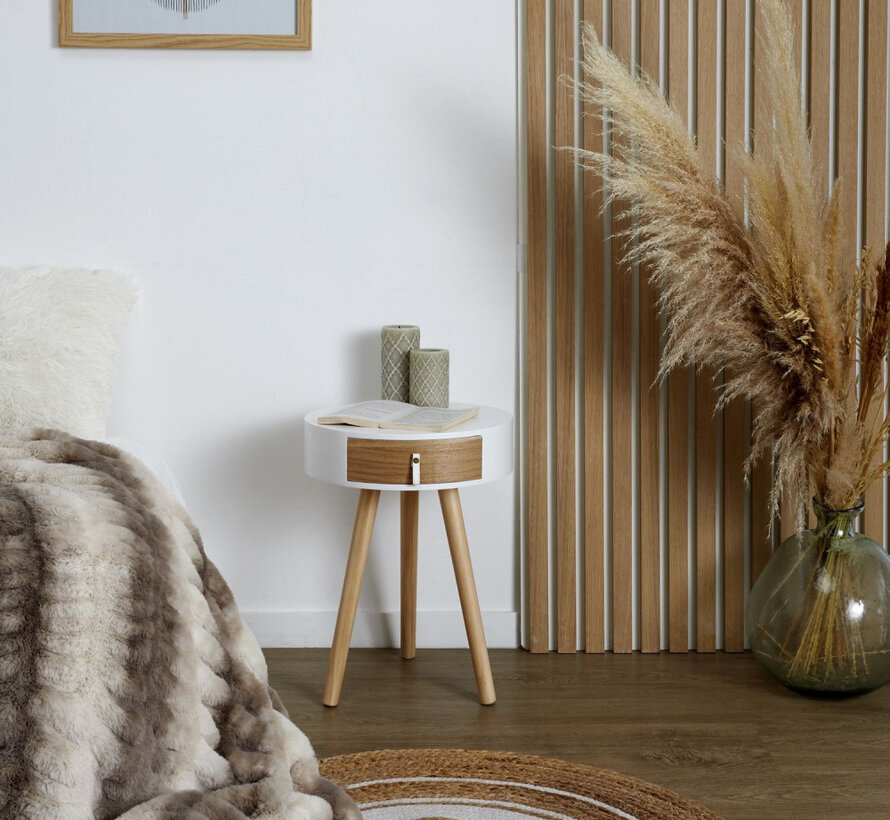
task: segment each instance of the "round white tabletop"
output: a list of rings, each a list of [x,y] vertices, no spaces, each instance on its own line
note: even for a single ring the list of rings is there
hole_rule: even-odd
[[[317,418],[335,413],[341,406],[310,411],[304,418],[305,442],[305,471],[310,477],[337,485],[378,490],[438,490],[463,487],[492,481],[512,474],[514,446],[512,416],[505,411],[480,405],[478,416],[444,432],[428,432],[361,427],[341,424],[319,424]],[[361,457],[365,465],[376,456],[370,441],[384,443],[375,453],[384,460],[390,457],[400,459],[405,451],[405,470],[410,472],[411,443],[416,441],[419,452],[433,446],[433,452],[423,454],[414,477],[417,483],[405,483],[389,478],[385,481],[357,480],[355,476],[363,471],[352,469]],[[450,467],[434,470],[430,460],[448,458],[448,450],[464,453],[471,462],[477,449],[481,449],[481,465],[470,465],[460,480],[428,480],[425,476],[449,477]],[[474,405],[452,403],[451,407],[469,407]]]

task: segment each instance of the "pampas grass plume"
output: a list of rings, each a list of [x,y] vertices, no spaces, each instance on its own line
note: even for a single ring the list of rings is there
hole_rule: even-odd
[[[826,198],[816,175],[806,120],[801,109],[791,21],[783,0],[763,0],[758,34],[771,58],[763,61],[762,82],[772,125],[757,134],[755,153],[736,152],[727,159],[739,163],[746,179],[747,215],[734,208],[700,154],[682,119],[647,76],[635,77],[611,51],[599,43],[592,27],[585,27],[582,96],[615,135],[612,154],[579,151],[580,162],[606,180],[604,202],[629,201],[636,218],[628,222],[626,253],[649,266],[667,322],[667,336],[660,367],[662,377],[677,366],[727,368],[718,405],[740,397],[753,401],[752,446],[746,469],[760,458],[773,456],[776,467],[772,504],[787,496],[800,512],[799,527],[810,496],[831,509],[851,508],[870,482],[888,472],[881,455],[890,430],[883,407],[882,368],[887,346],[890,297],[890,246],[877,265],[841,259],[840,181]],[[858,384],[856,355],[862,355]]]

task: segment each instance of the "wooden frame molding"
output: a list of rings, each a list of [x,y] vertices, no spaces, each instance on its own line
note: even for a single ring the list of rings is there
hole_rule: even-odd
[[[297,7],[297,31],[292,35],[178,34],[104,33],[74,32],[74,0],[59,0],[59,47],[105,48],[217,49],[254,50],[311,50],[311,0],[294,0]]]

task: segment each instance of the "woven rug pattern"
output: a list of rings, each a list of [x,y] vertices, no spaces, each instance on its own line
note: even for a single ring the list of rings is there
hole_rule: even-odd
[[[344,786],[362,810],[365,820],[530,820],[616,820],[721,820],[716,814],[674,792],[618,773],[550,758],[502,752],[428,749],[375,751],[329,758],[321,762],[322,774]]]

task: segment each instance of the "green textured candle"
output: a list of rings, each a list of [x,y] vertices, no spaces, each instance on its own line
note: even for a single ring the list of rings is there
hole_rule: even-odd
[[[449,351],[445,349],[411,349],[409,356],[410,386],[410,402],[418,406],[449,407]]]
[[[409,402],[409,364],[408,355],[410,350],[418,348],[420,343],[420,328],[414,325],[390,325],[382,327],[381,332],[382,395],[382,399]]]

